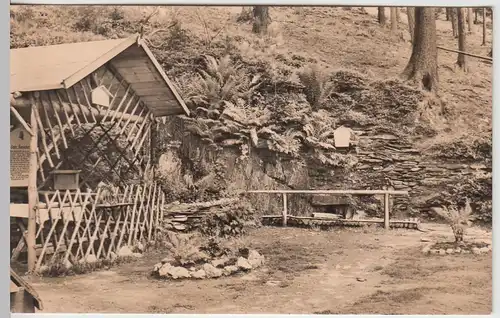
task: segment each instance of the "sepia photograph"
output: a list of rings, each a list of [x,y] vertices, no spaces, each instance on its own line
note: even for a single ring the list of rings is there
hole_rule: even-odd
[[[265,6],[10,5],[10,312],[16,313],[227,314],[308,314],[489,315],[492,311],[492,145],[493,9],[489,7],[455,7],[452,2],[446,7]]]

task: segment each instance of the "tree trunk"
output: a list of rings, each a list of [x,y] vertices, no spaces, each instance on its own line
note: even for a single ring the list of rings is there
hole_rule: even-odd
[[[482,44],[484,47],[486,44],[486,8],[483,8],[482,11],[483,24],[482,25],[483,29],[483,33]]]
[[[456,38],[458,37],[458,33],[457,18],[457,8],[450,8],[450,13],[452,25],[453,36]]]
[[[472,8],[467,8],[468,27],[468,32],[472,32],[473,23],[473,19],[472,17],[473,15]]]
[[[437,92],[438,88],[437,55],[436,21],[433,7],[415,7],[415,16],[414,39],[412,47],[412,53],[408,63],[403,72],[402,77],[407,80],[412,81],[423,88],[429,91]]]
[[[386,24],[386,18],[385,11],[385,7],[378,7],[378,20],[379,24],[384,25]]]
[[[253,33],[262,34],[266,34],[267,32],[268,27],[271,21],[269,14],[268,6],[254,6],[253,9],[253,15],[254,19],[252,31]]]
[[[415,16],[415,8],[413,7],[407,7],[407,14],[409,31],[411,39],[412,44],[414,40]]]
[[[450,21],[450,8],[447,8],[445,9],[446,13],[446,21]]]
[[[390,10],[391,28],[391,32],[394,32],[394,34],[397,30],[398,23],[397,18],[397,8],[395,7],[391,7]]]
[[[478,24],[479,23],[478,18],[478,10],[480,9],[476,8],[474,10],[473,8],[474,14],[474,24]]]
[[[466,41],[465,18],[465,8],[457,8],[458,33],[458,50],[464,52],[466,52]],[[459,53],[458,56],[457,61],[457,65],[465,71],[467,71],[466,55]]]
[[[400,8],[396,7],[396,16],[398,24],[400,21],[401,23],[401,14],[400,16],[401,11]]]

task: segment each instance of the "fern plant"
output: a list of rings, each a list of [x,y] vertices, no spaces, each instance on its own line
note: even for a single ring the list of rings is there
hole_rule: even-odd
[[[465,233],[467,228],[471,225],[472,217],[472,210],[469,199],[467,197],[464,207],[458,207],[455,205],[450,205],[449,207],[435,208],[434,211],[448,222],[453,232],[456,242],[463,242]]]
[[[321,106],[329,97],[333,92],[335,87],[332,81],[330,81],[328,74],[317,64],[314,64],[307,66],[298,73],[299,78],[301,83],[304,87],[304,91],[306,96],[307,101],[315,108]]]
[[[166,231],[165,240],[164,244],[170,253],[170,256],[177,264],[182,266],[200,263],[209,259],[207,255],[200,250],[201,243],[199,237],[194,235],[182,234],[178,234],[174,232],[170,231]]]
[[[207,54],[204,58],[206,68],[203,70],[199,70],[198,79],[192,85],[192,91],[189,95],[189,99],[196,104],[208,105],[209,109],[219,109],[224,101],[234,102],[239,98],[244,98],[250,95],[257,85],[250,81],[248,76],[241,68],[241,64],[233,63],[229,55],[219,59],[217,59]]]

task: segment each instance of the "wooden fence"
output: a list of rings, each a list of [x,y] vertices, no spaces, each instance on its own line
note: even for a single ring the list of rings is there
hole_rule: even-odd
[[[390,224],[390,212],[389,201],[390,195],[408,195],[408,191],[404,191],[392,190],[385,189],[383,190],[253,190],[247,191],[247,193],[262,194],[279,194],[283,196],[283,205],[282,218],[283,226],[287,226],[288,208],[288,195],[293,194],[302,194],[317,195],[321,194],[334,195],[384,195],[384,228],[389,230]]]

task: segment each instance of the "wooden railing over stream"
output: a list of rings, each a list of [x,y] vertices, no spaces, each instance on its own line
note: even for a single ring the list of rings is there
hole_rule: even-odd
[[[301,194],[318,195],[322,194],[331,195],[384,195],[384,227],[387,231],[390,227],[390,212],[389,199],[391,195],[408,195],[408,192],[406,191],[384,189],[382,190],[250,190],[246,193],[259,194],[275,194],[282,195],[283,199],[282,224],[286,227],[287,225],[287,220],[289,212],[288,209],[288,195],[293,194]]]

